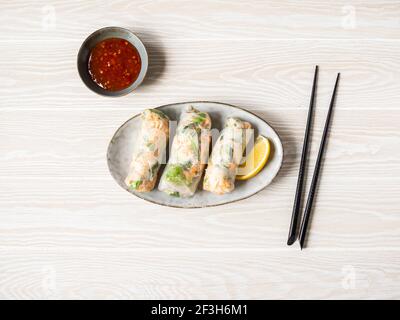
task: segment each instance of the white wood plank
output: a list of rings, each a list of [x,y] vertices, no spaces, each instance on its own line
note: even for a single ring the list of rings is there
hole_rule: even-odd
[[[3,220],[0,229],[0,242],[3,246],[33,248],[71,247],[98,248],[156,248],[160,247],[181,248],[255,248],[284,249],[290,217],[295,183],[295,178],[280,178],[264,191],[249,199],[225,206],[198,210],[175,209],[160,207],[136,198],[121,189],[112,181],[86,180],[60,180],[56,179],[38,180],[32,179],[12,181],[2,181],[1,208]],[[373,185],[368,180],[346,179],[338,179],[324,176],[316,200],[313,223],[310,233],[310,246],[322,249],[343,248],[398,249],[400,222],[398,214],[398,179],[391,182],[374,181]]]
[[[201,42],[195,41],[171,41],[161,40],[150,45],[150,67],[148,79],[134,94],[116,99],[105,99],[88,90],[81,81],[76,69],[76,57],[81,41],[34,44],[19,43],[13,45],[14,50],[8,50],[9,44],[0,44],[4,59],[13,61],[2,66],[3,73],[0,80],[5,84],[0,89],[2,100],[1,109],[42,110],[67,108],[68,110],[116,108],[132,109],[182,101],[204,100],[219,101],[245,106],[250,109],[257,110],[307,108],[314,64],[320,64],[321,70],[318,92],[321,108],[327,108],[336,72],[342,71],[342,78],[338,103],[341,109],[373,110],[398,109],[400,101],[400,42],[387,42],[383,43],[359,41],[315,41],[311,43],[307,41],[232,41],[228,42],[214,41]]]
[[[320,252],[311,250],[307,252],[293,251],[280,252],[272,251],[253,252],[248,250],[234,251],[156,250],[86,250],[82,251],[49,249],[29,251],[23,250],[0,251],[7,262],[0,260],[0,273],[2,277],[0,297],[23,299],[44,299],[48,298],[79,299],[191,299],[237,299],[286,298],[297,299],[301,298],[328,299],[334,297],[343,299],[368,298],[377,298],[398,299],[400,289],[397,275],[399,271],[399,256],[387,251],[369,252],[367,260],[363,251]]]
[[[0,3],[0,49],[2,56],[0,84],[0,299],[84,298],[163,299],[252,299],[279,298],[399,299],[400,221],[399,215],[400,139],[400,71],[400,6],[397,0],[373,1],[234,1],[122,0],[100,1],[4,1]],[[148,107],[190,100],[209,100],[231,103],[255,112],[273,125],[283,140],[285,151],[284,165],[279,175],[269,187],[249,199],[221,207],[198,210],[178,210],[149,204],[123,191],[109,175],[105,158],[106,148],[113,133],[126,119]],[[150,55],[150,69],[145,84],[135,93],[116,100],[95,95],[84,87],[76,71],[76,54],[84,38],[94,30],[109,25],[129,27],[144,40]],[[310,90],[312,69],[315,64],[321,65],[310,166],[312,170],[336,71],[342,71],[342,76],[335,114],[306,250],[285,246],[295,187]]]
[[[151,1],[146,0],[134,1],[98,1],[94,0],[84,1],[43,0],[28,2],[20,0],[1,1],[1,20],[3,39],[9,41],[32,40],[81,40],[96,29],[111,25],[124,26],[143,34],[143,38],[150,39],[154,37],[166,39],[218,39],[222,40],[254,38],[259,39],[329,38],[336,39],[400,39],[398,34],[400,7],[399,2],[395,0],[376,1],[354,0],[325,1],[309,0],[300,3],[287,0],[264,1],[260,0],[234,1],[230,0],[216,1],[212,0],[194,1],[165,0]]]

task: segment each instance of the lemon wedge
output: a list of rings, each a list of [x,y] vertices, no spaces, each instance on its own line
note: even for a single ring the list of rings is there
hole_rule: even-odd
[[[236,176],[236,180],[246,180],[251,178],[258,174],[266,164],[269,158],[271,148],[269,140],[265,137],[260,135],[256,139],[253,148],[246,158],[246,161],[242,164],[239,167],[238,173],[241,174]]]

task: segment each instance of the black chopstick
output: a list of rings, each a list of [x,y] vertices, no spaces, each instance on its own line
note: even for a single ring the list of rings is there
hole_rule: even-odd
[[[308,152],[309,136],[311,125],[314,106],[316,86],[318,73],[318,66],[316,66],[315,70],[313,83],[307,120],[305,132],[304,137],[303,147],[300,164],[298,176],[297,185],[293,208],[291,220],[288,237],[287,245],[291,245],[295,242],[296,238],[296,233],[298,225],[299,215],[300,217],[301,201],[303,186],[304,174],[306,163],[307,156]]]
[[[307,229],[312,208],[314,197],[320,171],[322,158],[327,140],[327,136],[329,128],[332,115],[332,112],[336,96],[337,89],[340,76],[340,73],[338,73],[335,84],[331,99],[330,104],[325,123],[325,125],[318,154],[314,171],[311,183],[307,201],[301,225],[299,237],[301,250],[303,248],[307,232]]]

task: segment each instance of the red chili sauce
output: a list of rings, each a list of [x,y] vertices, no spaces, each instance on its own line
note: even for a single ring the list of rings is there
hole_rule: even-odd
[[[141,69],[141,61],[140,56],[136,48],[126,40],[118,38],[109,38],[98,43],[91,51],[88,64],[89,64],[89,72],[93,80],[101,87],[110,91],[118,91],[128,87],[137,79]]]

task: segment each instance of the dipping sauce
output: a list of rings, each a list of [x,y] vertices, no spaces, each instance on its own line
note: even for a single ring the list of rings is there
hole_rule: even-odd
[[[129,42],[123,39],[117,38],[109,38],[98,43],[91,51],[88,64],[89,64],[89,72],[94,82],[95,82],[101,87],[110,91],[118,91],[129,87],[138,78],[141,68],[141,61],[140,56],[136,48]]]

